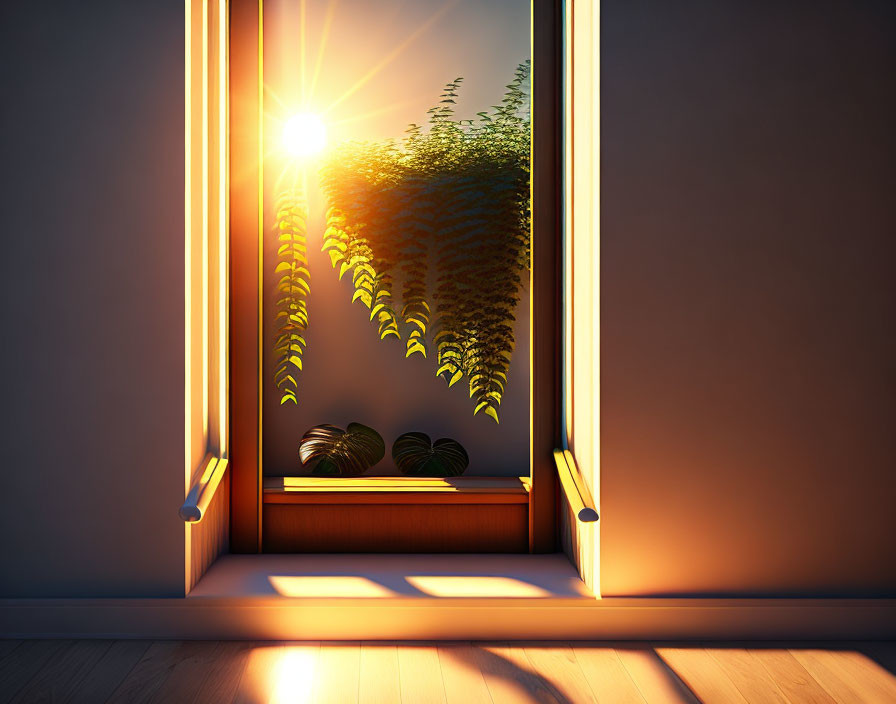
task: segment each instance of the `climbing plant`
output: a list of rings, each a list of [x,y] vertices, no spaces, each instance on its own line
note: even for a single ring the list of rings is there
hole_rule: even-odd
[[[438,104],[429,110],[428,129],[413,123],[402,141],[352,142],[337,148],[322,169],[322,185],[330,204],[323,247],[341,277],[352,272],[353,298],[367,307],[382,339],[392,336],[405,342],[405,357],[434,350],[436,371],[451,386],[466,377],[475,414],[482,412],[497,421],[514,345],[514,317],[530,258],[530,122],[528,88],[530,69],[528,62],[519,65],[500,104],[479,114],[476,120],[456,120],[454,109],[462,81],[461,77],[447,84]],[[400,308],[395,297],[396,282],[400,283]]]

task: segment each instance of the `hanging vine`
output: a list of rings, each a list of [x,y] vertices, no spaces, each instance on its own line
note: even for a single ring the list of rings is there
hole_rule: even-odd
[[[332,162],[322,171],[321,185],[330,198],[331,206],[327,214],[327,223],[322,250],[328,253],[333,267],[341,280],[346,273],[351,272],[353,288],[352,302],[359,301],[369,310],[370,321],[376,319],[380,339],[392,336],[400,339],[398,318],[395,313],[392,292],[392,272],[395,268],[395,247],[381,241],[375,246],[373,237],[384,229],[385,211],[385,199],[380,197],[391,187],[389,174],[375,171],[376,164],[388,164],[391,160],[389,154],[395,147],[391,144],[365,144],[351,143],[337,150]]]
[[[297,188],[290,188],[281,193],[275,201],[276,220],[274,228],[278,243],[276,273],[280,275],[276,288],[277,293],[276,314],[277,335],[273,350],[275,357],[275,382],[280,394],[280,404],[290,403],[297,404],[298,374],[303,368],[302,358],[306,342],[305,335],[308,325],[307,297],[310,292],[310,273],[308,269],[306,232],[307,204],[303,192]]]
[[[340,276],[352,271],[353,296],[370,310],[370,320],[377,320],[380,338],[405,335],[406,357],[418,353],[426,358],[429,345],[436,349],[436,373],[452,386],[466,376],[475,414],[484,413],[497,422],[514,346],[514,319],[530,257],[529,155],[530,127],[528,87],[530,68],[528,61],[518,67],[500,105],[479,114],[477,121],[455,119],[454,107],[462,81],[461,77],[447,84],[438,104],[429,110],[428,130],[412,124],[402,142],[350,143],[335,152],[322,169],[322,184],[330,204],[324,246]],[[401,306],[399,316],[393,294],[394,280],[400,280]]]

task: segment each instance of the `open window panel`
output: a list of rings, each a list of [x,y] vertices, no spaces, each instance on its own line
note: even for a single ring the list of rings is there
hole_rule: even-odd
[[[557,482],[552,451],[559,445],[560,285],[560,15],[556,0],[501,0],[496,2],[425,0],[233,0],[230,30],[230,148],[231,546],[233,552],[310,553],[508,553],[553,552],[558,548]]]

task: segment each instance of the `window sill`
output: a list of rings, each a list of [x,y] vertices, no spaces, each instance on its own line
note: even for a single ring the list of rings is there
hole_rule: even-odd
[[[523,553],[529,551],[529,482],[519,477],[468,477],[446,478],[372,477],[342,478],[303,477],[269,477],[264,479],[263,510],[263,551],[271,553],[337,552],[422,553]]]
[[[487,477],[429,478],[403,477],[364,477],[342,478],[302,477],[266,477],[264,481],[264,504],[395,503],[430,504],[453,503],[483,504],[528,503],[531,484],[527,477],[509,477],[505,478]]]

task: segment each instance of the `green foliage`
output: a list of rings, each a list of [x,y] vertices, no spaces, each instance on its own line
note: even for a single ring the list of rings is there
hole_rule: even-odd
[[[322,249],[329,254],[333,268],[338,270],[339,279],[351,271],[353,288],[353,301],[360,301],[370,312],[370,321],[377,320],[380,339],[392,336],[400,339],[398,320],[393,308],[392,291],[392,272],[395,266],[395,252],[385,247],[375,247],[371,236],[383,228],[388,215],[382,195],[392,187],[390,174],[377,172],[370,165],[391,163],[389,153],[393,148],[391,144],[357,144],[354,161],[332,163],[322,173],[321,183],[326,192],[331,193],[338,190],[343,200],[332,205],[327,214],[327,225]]]
[[[513,331],[514,315],[530,260],[530,123],[528,99],[529,63],[520,64],[500,105],[478,115],[478,120],[456,120],[453,110],[462,79],[448,83],[438,105],[429,110],[429,130],[412,124],[402,142],[349,143],[337,149],[322,171],[322,183],[330,204],[324,247],[341,274],[353,270],[354,300],[360,300],[378,320],[380,336],[405,337],[406,357],[436,348],[436,373],[452,386],[466,376],[475,414],[481,412],[497,421],[514,345]],[[393,282],[400,278],[402,307],[398,316],[393,297]]]
[[[276,220],[274,228],[278,243],[276,272],[279,276],[277,283],[277,311],[276,315],[277,335],[273,350],[275,357],[275,382],[280,394],[280,404],[290,403],[297,404],[297,377],[302,368],[302,357],[306,344],[305,335],[308,325],[307,296],[310,291],[310,273],[308,269],[306,233],[307,206],[302,192],[296,189],[289,189],[279,195],[275,202]]]
[[[402,435],[393,443],[392,456],[398,469],[405,475],[437,477],[459,476],[465,471],[469,463],[469,458],[464,448],[455,440],[444,438],[432,442],[427,434],[420,432],[410,432]]]
[[[350,423],[346,430],[330,425],[321,425],[313,427],[305,433],[299,447],[299,455],[303,465],[313,463],[313,473],[317,475],[334,476],[358,476],[381,460],[385,454],[385,445],[381,436],[373,429],[358,423]]]

